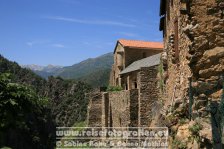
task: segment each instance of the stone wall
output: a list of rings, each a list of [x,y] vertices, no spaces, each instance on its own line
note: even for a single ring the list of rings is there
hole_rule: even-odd
[[[118,86],[119,84],[119,74],[121,71],[122,70],[123,70],[125,66],[124,57],[124,51],[125,53],[124,49],[125,50],[121,44],[119,43],[118,42],[116,49],[114,50],[116,50],[114,54],[114,63],[112,67],[111,74],[111,78],[109,84],[112,86]],[[122,55],[122,59],[118,59],[118,55]],[[123,66],[119,66],[118,62],[119,64],[121,61],[122,65]]]
[[[136,127],[136,119],[139,118],[135,116],[139,115],[137,113],[138,111],[136,110],[138,106],[138,94],[137,90],[131,90],[129,91],[110,92],[109,95],[109,100],[110,104],[109,113],[111,113],[110,118],[111,121],[110,122],[112,125],[112,127],[129,127],[130,125],[134,126],[135,125]],[[131,114],[133,115],[130,115]]]
[[[137,127],[138,125],[138,98],[139,98],[137,89],[133,89],[135,90],[127,90],[116,92],[96,92],[88,94],[86,97],[90,99],[88,109],[88,115],[87,120],[89,128],[90,127]]]
[[[146,68],[141,68],[139,72],[137,78],[139,79],[137,80],[139,88],[139,106],[140,104],[139,113],[139,123],[138,121],[139,126],[143,126],[146,127],[150,126],[150,124],[153,118],[153,115],[151,115],[155,112],[154,106],[155,104],[158,100],[158,94],[159,92],[157,83],[158,83],[157,75],[158,73],[158,66],[152,66],[154,67]]]
[[[139,94],[138,89],[134,89],[130,90],[130,120],[129,127],[138,127],[138,122],[139,116],[138,118],[139,106],[139,101],[138,103],[139,99]]]
[[[125,48],[125,67],[129,66],[132,63],[138,60],[140,60],[147,57],[163,52],[162,51],[161,49],[143,49],[137,48],[139,49],[129,48]]]
[[[102,94],[99,92],[92,92],[94,93],[90,93],[86,95],[86,99],[87,98],[89,99],[89,103],[87,111],[87,125],[90,127],[102,127]]]
[[[109,94],[106,92],[100,94],[102,94],[102,127],[108,127],[110,126],[110,122],[109,117],[110,119],[109,111],[110,113],[109,109],[110,111],[109,107],[110,108],[109,98]]]
[[[164,115],[170,114],[175,115],[172,120],[168,125],[170,127],[177,125],[180,118],[186,118],[194,123],[201,123],[203,128],[200,132],[200,137],[211,142],[212,138],[212,131],[213,127],[210,120],[211,115],[211,111],[206,110],[215,103],[218,105],[221,99],[222,91],[222,84],[223,80],[221,77],[224,73],[224,21],[221,9],[217,0],[202,0],[204,1],[197,0],[185,1],[173,0],[168,2],[166,9],[167,12],[166,17],[164,41],[165,47],[163,54],[164,76],[164,81],[166,88],[164,95],[166,101],[164,107],[165,111]],[[179,129],[178,127],[174,127],[173,131],[178,133]],[[179,25],[176,28],[175,25]]]
[[[112,67],[112,70],[110,74],[110,83],[108,83],[112,86],[116,86],[121,85],[121,83],[119,77],[120,77],[119,74],[122,70],[129,66],[130,64],[136,61],[162,52],[162,49],[153,49],[141,48],[127,47],[123,47],[119,42],[116,47],[116,49],[114,55],[114,63]]]
[[[138,88],[136,89],[126,90],[114,92],[103,92],[92,94],[90,97],[89,116],[90,125],[92,121],[96,120],[96,126],[109,127],[142,127],[140,126],[146,127],[150,126],[151,122],[154,117],[154,113],[158,112],[157,105],[159,96],[158,80],[157,76],[158,72],[158,66],[154,66],[150,67],[143,68],[128,75],[134,75],[137,79],[137,84]],[[96,110],[96,112],[92,113],[93,111]]]

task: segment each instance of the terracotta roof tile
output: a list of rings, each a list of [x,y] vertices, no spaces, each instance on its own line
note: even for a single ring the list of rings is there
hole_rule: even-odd
[[[150,48],[159,49],[163,49],[163,43],[159,42],[151,42],[145,41],[133,40],[129,40],[121,39],[117,41],[119,42],[119,43],[125,47],[130,47],[145,48]]]

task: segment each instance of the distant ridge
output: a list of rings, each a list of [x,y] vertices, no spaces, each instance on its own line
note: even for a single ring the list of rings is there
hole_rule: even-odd
[[[45,66],[31,65],[23,65],[23,67],[28,68],[35,72],[37,74],[44,78],[48,78],[50,76],[59,76],[65,79],[72,79],[84,81],[94,87],[105,86],[109,85],[108,84],[110,72],[113,62],[113,53],[111,52],[112,53],[107,53],[95,58],[89,58],[85,60],[71,66],[62,67],[60,66],[49,65],[44,67]]]
[[[21,65],[21,67],[30,69],[36,71],[41,71],[52,72],[56,70],[57,69],[59,69],[63,67],[64,66],[60,66],[50,65],[50,64],[46,66],[41,66],[33,64],[29,65]]]

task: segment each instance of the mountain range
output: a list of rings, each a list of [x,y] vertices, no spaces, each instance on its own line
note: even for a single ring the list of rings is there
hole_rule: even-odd
[[[82,81],[87,83],[94,87],[106,86],[108,85],[109,77],[111,69],[113,62],[113,53],[108,53],[95,58],[90,58],[79,63],[75,64],[71,66],[64,66],[66,67],[50,65],[46,66],[32,65],[22,65],[22,67],[30,69],[37,74],[42,77],[46,79],[50,76],[60,77],[64,79],[73,79]]]
[[[62,68],[63,66],[50,65],[44,66],[42,66],[33,64],[31,65],[21,65],[22,67],[32,69],[30,70],[37,71],[52,72],[56,71],[58,69]]]

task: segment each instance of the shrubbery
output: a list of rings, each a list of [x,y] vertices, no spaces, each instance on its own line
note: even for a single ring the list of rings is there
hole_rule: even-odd
[[[36,148],[40,149],[44,147],[47,148],[53,148],[54,144],[55,125],[51,116],[51,111],[47,107],[48,99],[44,98],[40,98],[33,90],[26,86],[11,82],[10,78],[10,74],[5,74],[0,74],[0,117],[1,121],[0,124],[0,147],[4,146],[8,146],[14,148],[24,148],[22,149]]]
[[[108,92],[120,91],[124,89],[120,86],[108,86],[107,89]]]

